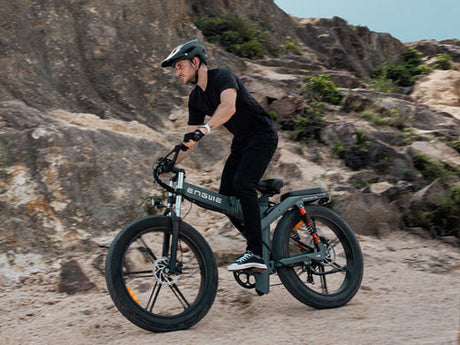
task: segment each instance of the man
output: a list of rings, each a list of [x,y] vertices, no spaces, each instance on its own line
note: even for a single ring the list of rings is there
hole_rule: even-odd
[[[176,47],[162,63],[162,67],[172,66],[183,83],[196,85],[189,97],[189,114],[187,132],[184,137],[184,145],[188,147],[188,151],[179,153],[177,164],[184,160],[196,147],[200,139],[222,125],[228,129],[234,136],[231,147],[231,153],[227,160],[223,171],[219,193],[230,196],[235,196],[240,200],[243,213],[244,225],[236,219],[230,218],[232,222],[247,239],[247,251],[231,265],[226,268],[231,271],[252,268],[267,269],[262,258],[262,244],[261,227],[257,192],[256,187],[263,175],[277,147],[278,137],[273,121],[258,102],[253,98],[238,78],[230,71],[226,69],[208,69],[206,49],[196,40],[192,40]],[[205,116],[210,116],[209,120],[205,123]]]

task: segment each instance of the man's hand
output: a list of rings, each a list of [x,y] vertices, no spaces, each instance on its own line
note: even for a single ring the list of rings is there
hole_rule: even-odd
[[[184,135],[184,140],[183,144],[187,147],[190,148],[194,145],[205,135],[200,129],[196,129],[195,131],[188,133]]]

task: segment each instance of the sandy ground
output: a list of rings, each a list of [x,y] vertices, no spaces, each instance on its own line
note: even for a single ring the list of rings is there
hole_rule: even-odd
[[[283,286],[273,286],[267,296],[258,297],[254,291],[241,288],[224,268],[219,269],[219,287],[215,303],[206,317],[193,327],[185,331],[157,334],[147,332],[130,323],[116,309],[107,293],[103,275],[89,264],[96,253],[82,257],[79,261],[87,274],[98,287],[85,293],[70,295],[55,292],[58,274],[51,274],[38,285],[29,283],[20,287],[9,286],[3,287],[0,293],[0,344],[223,344],[418,344],[459,344],[460,292],[460,251],[451,245],[404,232],[396,232],[390,237],[381,239],[359,236],[365,257],[365,274],[361,289],[349,304],[341,308],[329,310],[316,310],[302,304],[289,295]],[[272,280],[273,285],[279,282],[275,274]]]

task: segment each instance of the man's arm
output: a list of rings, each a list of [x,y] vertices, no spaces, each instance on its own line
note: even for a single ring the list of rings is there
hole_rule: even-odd
[[[195,149],[197,145],[195,145],[197,142],[192,141],[188,143],[190,143],[193,142],[194,144],[190,146],[189,145],[185,145],[189,148],[187,151],[180,151],[177,158],[175,165],[177,165],[180,163],[190,155]],[[187,133],[189,133],[195,131],[195,130],[200,128],[200,126],[192,126],[188,125],[187,128]]]
[[[236,106],[237,90],[233,88],[227,89],[222,92],[220,96],[220,100],[221,102],[214,113],[211,118],[207,123],[212,130],[224,124],[235,114],[236,110]]]
[[[227,89],[222,92],[220,96],[220,101],[221,101],[219,105],[210,119],[207,123],[212,130],[224,124],[235,114],[236,110],[236,104],[237,90],[232,88],[233,89]],[[197,142],[191,140],[186,143],[184,141],[184,145],[190,149],[187,151],[181,151],[178,156],[176,164],[180,163],[192,153],[196,147]],[[207,134],[207,130],[199,125],[197,126],[187,126],[187,133],[193,132],[198,128],[203,134]]]

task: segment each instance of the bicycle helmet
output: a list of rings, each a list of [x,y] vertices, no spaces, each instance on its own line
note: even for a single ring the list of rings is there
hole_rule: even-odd
[[[173,49],[169,55],[162,61],[161,67],[165,67],[174,66],[175,63],[180,60],[187,59],[191,60],[193,57],[198,56],[200,59],[200,65],[203,61],[206,65],[207,55],[206,50],[203,45],[201,45],[197,39],[193,40],[189,41],[182,44]]]

